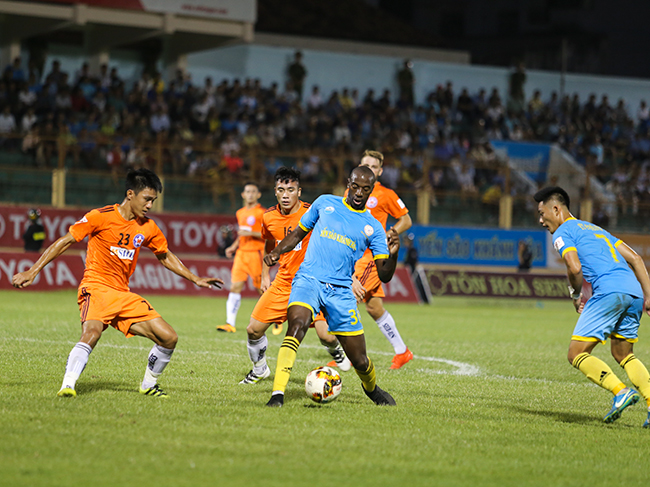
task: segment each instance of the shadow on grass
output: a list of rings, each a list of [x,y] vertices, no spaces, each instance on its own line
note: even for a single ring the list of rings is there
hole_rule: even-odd
[[[138,393],[138,386],[128,383],[106,380],[95,381],[78,383],[76,387],[77,394],[89,394],[106,391]]]
[[[559,422],[578,424],[593,424],[599,422],[601,419],[587,414],[562,411],[542,410],[538,410],[521,407],[516,407],[514,406],[509,408],[520,413],[544,417],[552,419]]]

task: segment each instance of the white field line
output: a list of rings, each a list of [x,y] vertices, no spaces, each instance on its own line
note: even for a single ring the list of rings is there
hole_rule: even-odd
[[[417,371],[423,373],[448,375],[475,376],[482,375],[479,367],[471,364],[442,358],[417,355],[414,355],[414,360],[445,364],[454,368],[451,370],[425,369],[418,369]],[[200,350],[189,350],[181,349],[176,353],[185,354],[212,355],[237,358],[245,355],[245,349],[246,341],[238,341],[243,347],[242,354],[225,353],[220,351]],[[53,340],[19,337],[0,337],[0,340],[49,344],[66,344],[72,346],[77,342],[65,340]],[[149,351],[149,347],[126,345],[121,345],[99,342],[98,347],[107,348]],[[368,350],[369,355],[374,355],[393,356],[394,353],[388,352]],[[321,345],[301,344],[300,348],[319,349],[323,349]],[[320,361],[314,360],[309,360],[308,362],[320,363]],[[274,360],[274,357],[267,356],[267,360]]]

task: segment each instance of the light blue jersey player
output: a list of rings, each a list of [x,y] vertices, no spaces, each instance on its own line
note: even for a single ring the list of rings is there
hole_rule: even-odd
[[[597,225],[574,218],[569,211],[570,197],[561,187],[549,187],[539,191],[534,197],[538,203],[539,221],[553,236],[553,245],[566,264],[571,296],[575,307],[580,316],[574,330],[569,348],[568,359],[571,364],[585,374],[590,380],[614,394],[612,407],[603,420],[609,424],[619,418],[623,410],[640,399],[639,393],[625,385],[604,362],[590,354],[596,345],[610,338],[612,355],[624,369],[632,382],[644,396],[648,405],[648,416],[643,426],[650,429],[650,375],[644,365],[633,354],[633,344],[638,341],[638,327],[644,310],[650,314],[650,279],[643,260],[627,245]],[[585,303],[581,291],[584,279],[592,285],[593,294]]]
[[[273,394],[266,406],[283,406],[285,391],[296,356],[298,347],[315,315],[322,310],[327,319],[330,333],[336,335],[362,382],[364,393],[378,405],[395,405],[394,398],[376,385],[376,377],[373,362],[367,357],[363,328],[359,319],[356,300],[351,287],[355,264],[368,248],[372,251],[380,279],[387,283],[392,277],[396,267],[399,239],[394,231],[387,236],[382,226],[364,207],[373,189],[376,177],[370,168],[360,166],[353,169],[348,180],[348,194],[344,197],[325,195],[318,198],[303,216],[298,227],[281,242],[264,259],[268,266],[274,265],[283,253],[290,251],[311,231],[311,235],[305,258],[293,280],[288,312],[288,329],[279,352],[273,388]]]

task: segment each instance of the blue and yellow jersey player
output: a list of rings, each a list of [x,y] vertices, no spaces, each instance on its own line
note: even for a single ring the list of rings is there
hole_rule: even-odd
[[[374,365],[367,356],[362,324],[359,319],[356,299],[351,288],[355,264],[368,247],[373,254],[381,282],[388,282],[394,274],[399,248],[399,238],[391,233],[388,237],[382,226],[364,207],[373,189],[376,177],[370,168],[360,166],[353,169],[348,180],[348,192],[346,196],[323,195],[316,199],[309,209],[302,217],[297,228],[281,241],[264,259],[268,266],[274,265],[284,253],[289,252],[311,231],[311,236],[304,260],[294,278],[288,306],[288,329],[279,351],[273,387],[273,394],[266,406],[281,407],[284,402],[284,394],[297,354],[297,350],[316,314],[322,310],[326,316],[330,334],[335,334],[362,382],[364,392],[376,405],[396,405],[392,396],[377,385]]]
[[[650,374],[641,361],[636,358],[633,352],[633,345],[638,339],[639,322],[644,310],[650,315],[650,279],[642,258],[621,240],[594,224],[574,218],[569,210],[570,198],[561,187],[547,187],[536,193],[534,198],[538,205],[539,221],[553,236],[553,245],[566,264],[571,296],[575,307],[580,316],[575,327],[569,347],[568,361],[583,373],[593,382],[614,394],[611,410],[603,417],[606,424],[617,420],[625,408],[636,403],[641,398],[636,390],[626,387],[605,362],[590,354],[596,345],[610,338],[612,355],[625,371],[633,384],[643,395],[648,404],[648,417],[642,427],[650,429]],[[581,291],[584,279],[592,285],[593,294],[585,303]]]

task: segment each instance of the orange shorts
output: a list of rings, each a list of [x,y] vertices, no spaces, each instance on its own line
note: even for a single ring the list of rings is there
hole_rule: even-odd
[[[363,258],[355,264],[355,275],[366,290],[364,302],[368,302],[371,297],[378,297],[380,298],[385,297],[385,293],[383,289],[381,280],[379,278],[375,262],[373,259]]]
[[[231,273],[231,282],[244,282],[250,276],[256,289],[259,289],[261,285],[262,261],[263,256],[262,251],[242,251],[238,250],[235,255]]]
[[[118,291],[105,286],[97,285],[81,285],[78,291],[78,303],[80,310],[81,323],[93,320],[104,322],[104,330],[110,325],[122,332],[127,337],[136,336],[128,331],[132,324],[150,320],[161,316],[140,296],[129,291]]]
[[[251,316],[254,319],[260,322],[269,324],[276,323],[284,323],[287,319],[287,308],[292,287],[284,285],[276,285],[274,281],[269,288],[262,295],[256,304]],[[326,321],[321,311],[315,318],[314,321]]]

